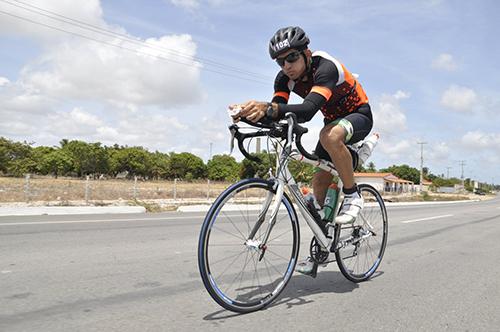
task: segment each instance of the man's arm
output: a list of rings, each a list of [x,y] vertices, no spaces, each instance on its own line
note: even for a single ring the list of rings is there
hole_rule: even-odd
[[[296,114],[298,119],[298,123],[306,122],[310,121],[321,107],[326,103],[327,99],[323,96],[315,92],[309,93],[301,104],[291,104],[293,105],[279,103],[273,104],[273,118],[278,119],[283,118],[287,112],[291,112]]]

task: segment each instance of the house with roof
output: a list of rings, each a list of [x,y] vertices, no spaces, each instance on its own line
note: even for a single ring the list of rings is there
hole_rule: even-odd
[[[396,176],[391,173],[363,173],[355,172],[354,175],[356,183],[365,183],[375,187],[378,191],[386,193],[404,193],[415,192],[416,188],[412,181],[402,179]]]

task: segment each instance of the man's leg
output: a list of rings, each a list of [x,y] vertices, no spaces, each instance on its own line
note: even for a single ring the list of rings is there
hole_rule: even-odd
[[[346,138],[349,139],[349,133],[353,134],[352,126],[347,120],[338,124],[334,124],[324,127],[320,134],[320,140],[321,144],[329,154],[343,183],[344,200],[341,210],[335,220],[336,223],[350,223],[354,222],[364,205],[363,199],[358,192],[357,187],[354,181],[354,174],[352,158],[351,154],[345,144]]]
[[[321,144],[328,153],[335,166],[340,178],[342,180],[344,188],[351,188],[355,186],[351,154],[345,144],[346,131],[342,126],[336,125],[330,125],[323,128],[320,133],[320,140]]]
[[[318,170],[313,176],[312,182],[313,192],[316,199],[322,208],[323,206],[324,202],[328,188],[332,180],[333,176],[328,172],[322,170]]]

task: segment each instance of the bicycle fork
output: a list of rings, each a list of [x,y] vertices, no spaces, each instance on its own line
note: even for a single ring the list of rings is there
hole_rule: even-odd
[[[269,238],[272,229],[276,222],[277,216],[283,196],[284,192],[284,184],[281,180],[277,180],[278,182],[275,196],[272,192],[268,193],[266,198],[260,210],[259,215],[255,224],[249,235],[245,245],[250,248],[257,250],[261,250],[261,253],[259,257],[259,261],[262,259],[267,248],[266,244]],[[269,219],[264,238],[260,241],[253,239],[264,222],[266,218],[265,218],[270,207],[272,202],[273,196],[276,197],[274,205],[271,209],[271,216]]]

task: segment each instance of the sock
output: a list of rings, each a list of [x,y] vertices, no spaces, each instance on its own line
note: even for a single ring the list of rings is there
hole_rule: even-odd
[[[356,183],[352,188],[348,188],[344,187],[343,189],[343,193],[347,195],[351,195],[358,191],[358,188]]]

